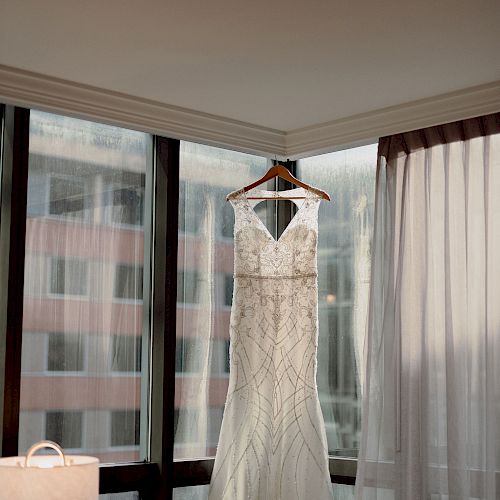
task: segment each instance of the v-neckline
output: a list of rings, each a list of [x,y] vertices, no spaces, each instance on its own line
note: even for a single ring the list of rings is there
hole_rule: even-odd
[[[278,245],[281,240],[284,236],[299,214],[302,209],[305,205],[310,193],[311,192],[307,189],[299,187],[289,190],[281,191],[277,191],[259,190],[260,192],[271,193],[283,193],[296,190],[297,189],[301,189],[305,192],[305,196],[302,204],[298,207],[296,212],[289,222],[286,227],[281,234],[277,239],[272,235],[267,227],[258,215],[248,199],[247,194],[244,190],[242,191],[243,197],[249,210],[257,220],[268,237],[273,241],[275,245]],[[280,200],[280,196],[276,196],[276,198],[269,198],[272,200]]]

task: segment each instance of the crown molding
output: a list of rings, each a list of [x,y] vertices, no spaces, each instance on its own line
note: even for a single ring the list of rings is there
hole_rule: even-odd
[[[38,109],[106,123],[179,139],[223,147],[249,153],[283,158],[286,154],[284,132],[243,122],[183,108],[107,90],[6,66],[0,64],[0,102]]]
[[[303,128],[287,131],[277,130],[166,104],[6,66],[0,64],[0,102],[55,112],[189,141],[197,142],[279,159],[296,159],[377,141],[379,137],[500,111],[500,81],[461,90]]]
[[[321,124],[290,131],[286,133],[286,150],[289,157],[295,159],[333,151],[343,147],[361,145],[377,141],[379,137],[446,123],[492,113],[500,111],[500,80],[488,84],[472,87],[462,90],[385,108]]]

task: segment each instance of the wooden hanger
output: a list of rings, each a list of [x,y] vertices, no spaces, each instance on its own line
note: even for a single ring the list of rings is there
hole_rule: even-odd
[[[311,191],[315,193],[325,200],[330,201],[330,196],[325,192],[319,189],[309,185],[301,181],[292,175],[287,168],[280,164],[276,164],[270,168],[264,176],[251,184],[246,186],[243,189],[245,193],[264,183],[276,177],[279,177],[297,186]],[[248,199],[257,199],[261,200],[272,199],[290,200],[297,199],[304,199],[304,196],[290,197],[278,197],[275,196],[271,197],[248,197]]]

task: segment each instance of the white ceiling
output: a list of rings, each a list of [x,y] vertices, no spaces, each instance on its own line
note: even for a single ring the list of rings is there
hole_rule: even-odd
[[[176,1],[88,0],[84,1],[52,0],[0,1],[0,64],[48,75],[282,131],[288,131],[495,81],[500,79],[500,0],[425,0],[415,1],[391,0],[348,1],[332,0],[252,0],[182,0]]]

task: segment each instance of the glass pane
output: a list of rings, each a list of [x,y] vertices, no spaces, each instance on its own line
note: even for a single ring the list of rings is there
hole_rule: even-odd
[[[329,192],[332,202],[322,202],[319,214],[318,268],[319,274],[319,337],[317,383],[327,434],[330,455],[357,456],[360,437],[361,413],[361,351],[367,317],[370,271],[370,250],[373,222],[377,145],[373,144],[298,161],[298,178]]]
[[[82,447],[82,411],[47,411],[45,415],[46,419],[45,426],[45,433],[46,439],[56,442],[66,449],[78,449]]]
[[[354,486],[337,484],[333,484],[333,491],[335,500],[354,500],[354,494],[355,490]]]
[[[175,458],[191,458],[215,455],[228,384],[228,355],[229,321],[232,293],[233,259],[233,209],[225,200],[226,194],[251,182],[264,174],[269,166],[265,158],[184,142],[181,145],[179,221],[179,240],[177,294],[178,305],[177,314],[175,443],[174,454]],[[259,206],[259,214],[267,222],[266,214],[271,211],[262,202]]]
[[[139,460],[147,456],[146,440],[141,441],[141,435],[146,435],[147,407],[140,402],[147,397],[141,391],[141,382],[148,372],[141,359],[147,340],[148,308],[143,306],[143,271],[145,264],[144,209],[150,206],[150,200],[145,200],[146,175],[151,175],[152,138],[146,134],[36,111],[31,111],[27,215],[23,338],[19,451],[23,454],[33,442],[50,438],[73,452],[95,455],[103,462]],[[136,498],[133,493],[128,493],[118,498]]]
[[[177,488],[173,489],[173,500],[204,500],[208,499],[209,485],[199,485],[201,486],[196,486]]]
[[[139,500],[140,498],[139,493],[137,492],[123,492],[119,493],[105,494],[99,495],[99,500]]]

